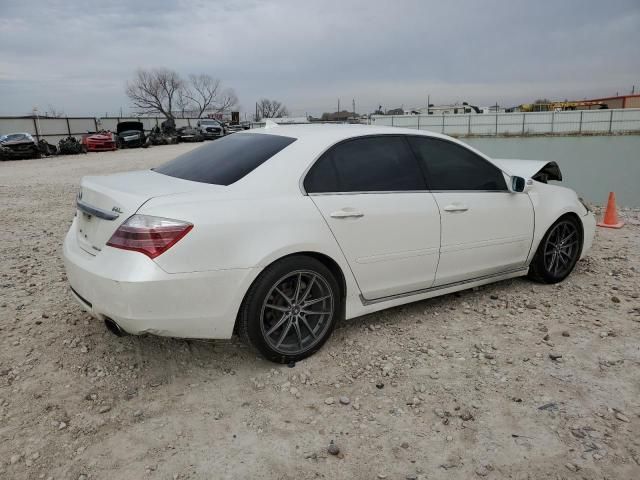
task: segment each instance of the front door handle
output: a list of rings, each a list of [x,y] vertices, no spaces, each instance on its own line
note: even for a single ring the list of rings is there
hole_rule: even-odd
[[[348,209],[343,209],[330,213],[330,217],[339,219],[348,218],[359,218],[364,216],[364,214],[360,212]]]
[[[444,207],[443,210],[447,212],[463,212],[468,210],[468,206],[463,204],[456,203],[452,204],[451,204]]]

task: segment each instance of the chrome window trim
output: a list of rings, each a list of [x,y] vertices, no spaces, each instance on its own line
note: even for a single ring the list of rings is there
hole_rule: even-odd
[[[502,190],[401,190],[399,191],[365,191],[343,192],[317,192],[305,194],[307,196],[316,196],[339,195],[349,195],[372,194],[392,194],[415,193],[461,193],[459,194],[468,193],[495,193],[510,194],[514,192]]]

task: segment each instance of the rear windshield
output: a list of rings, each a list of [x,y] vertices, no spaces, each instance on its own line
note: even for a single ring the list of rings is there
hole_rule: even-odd
[[[240,134],[233,134],[190,151],[155,169],[156,172],[181,179],[205,183],[227,186],[239,180],[276,154],[295,141],[295,138],[268,134],[242,133]]]

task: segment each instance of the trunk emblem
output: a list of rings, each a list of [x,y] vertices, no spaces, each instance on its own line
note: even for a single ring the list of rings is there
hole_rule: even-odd
[[[121,214],[123,213],[121,209],[118,207],[114,206],[112,209],[112,211],[117,213]]]

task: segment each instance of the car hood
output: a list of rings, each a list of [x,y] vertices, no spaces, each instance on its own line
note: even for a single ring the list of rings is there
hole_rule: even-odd
[[[121,134],[127,131],[133,131],[131,130],[140,131],[144,131],[144,127],[141,122],[133,121],[124,121],[126,122],[121,122],[117,124],[117,128],[116,133]]]
[[[18,140],[8,141],[2,142],[1,145],[7,147],[17,146],[24,145],[35,145],[35,142],[30,140],[24,139],[20,140]]]
[[[110,134],[103,134],[99,133],[101,134],[94,134],[86,135],[85,139],[86,138],[92,140],[98,140],[102,141],[109,140],[109,141],[113,140],[112,135]]]
[[[562,181],[562,174],[558,165],[555,161],[535,160],[513,159],[492,159],[495,164],[507,174],[519,176],[545,182],[549,180],[553,180]]]

